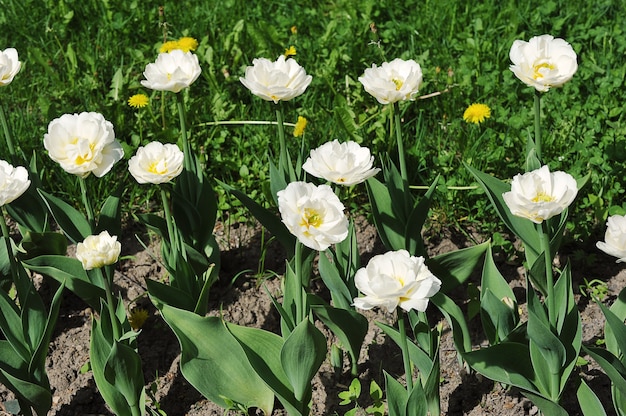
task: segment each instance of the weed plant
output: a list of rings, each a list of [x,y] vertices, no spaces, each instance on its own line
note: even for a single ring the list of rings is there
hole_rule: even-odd
[[[205,158],[210,174],[262,201],[268,178],[267,150],[276,139],[274,126],[242,124],[214,125],[224,121],[275,120],[272,106],[260,104],[238,81],[256,56],[274,59],[292,45],[297,49],[296,59],[314,79],[305,96],[284,105],[285,122],[295,122],[299,114],[309,120],[304,142],[310,149],[331,139],[360,141],[380,157],[392,149],[393,140],[379,106],[356,81],[366,67],[396,58],[415,59],[424,71],[423,95],[443,92],[416,105],[401,107],[411,185],[425,185],[442,174],[434,206],[435,216],[450,224],[489,223],[488,201],[462,166],[462,161],[501,178],[516,175],[533,117],[528,88],[516,81],[509,69],[508,52],[513,41],[545,33],[566,39],[578,54],[579,68],[574,80],[543,101],[542,125],[551,127],[545,132],[544,159],[556,161],[552,167],[580,177],[591,171],[590,184],[579,193],[582,202],[571,216],[571,238],[584,239],[611,214],[626,212],[623,196],[626,183],[625,119],[626,93],[622,87],[626,76],[625,4],[622,0],[575,1],[503,1],[463,2],[450,0],[394,1],[355,0],[313,1],[297,6],[287,1],[248,2],[240,0],[198,2],[95,0],[27,0],[3,2],[0,12],[0,47],[16,47],[24,64],[20,75],[0,97],[19,148],[28,159],[35,153],[44,167],[43,180],[46,191],[65,197],[64,190],[76,187],[45,154],[41,141],[49,121],[67,112],[98,111],[112,122],[129,158],[138,146],[152,140],[175,141],[178,128],[175,99],[140,87],[143,69],[155,56],[164,38],[196,37],[203,74],[186,98],[193,147]],[[126,167],[118,163],[113,174],[88,184],[104,194],[119,182],[128,183],[126,197],[133,209],[149,204],[152,197],[127,178]],[[493,116],[481,125],[466,124],[461,117],[465,108],[476,101],[491,107]],[[220,208],[239,221],[248,215],[220,190]],[[135,110],[127,105],[127,99],[138,92],[150,95],[150,109]],[[290,150],[296,154],[301,141],[293,140]]]

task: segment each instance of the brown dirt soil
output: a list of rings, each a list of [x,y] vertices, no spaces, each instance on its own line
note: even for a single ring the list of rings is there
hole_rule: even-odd
[[[164,276],[164,270],[155,259],[159,251],[158,244],[137,227],[128,227],[122,242],[124,260],[120,262],[114,281],[123,298],[150,311],[138,341],[147,387],[156,386],[156,399],[168,416],[197,415],[223,415],[224,411],[201,396],[182,376],[179,369],[180,348],[177,340],[145,295],[145,279],[158,279]],[[210,298],[212,315],[222,313],[225,320],[239,324],[278,331],[280,319],[262,285],[271,293],[280,293],[280,278],[268,273],[260,275],[257,271],[262,245],[261,227],[242,224],[229,225],[219,224],[215,231],[222,249],[222,265],[219,282],[213,287]],[[50,415],[111,415],[95,386],[91,373],[79,370],[88,360],[91,311],[83,302],[67,291],[50,348],[47,365],[54,401]],[[444,329],[441,344],[441,402],[443,415],[535,415],[539,410],[516,389],[509,389],[466,370],[459,362],[448,325],[435,308],[429,308],[434,324],[442,321]],[[403,374],[400,352],[394,343],[385,338],[374,322],[379,321],[394,324],[395,316],[377,310],[364,312],[370,323],[359,361],[359,377],[363,385],[362,406],[368,406],[367,389],[371,379],[383,386],[383,370],[396,375]],[[313,415],[342,415],[350,408],[339,405],[338,393],[346,389],[352,379],[347,361],[342,372],[336,372],[326,361],[313,381]],[[605,302],[610,303],[626,284],[626,270],[591,246],[588,250],[597,260],[574,266],[574,285],[576,293],[583,279],[600,279],[608,283],[609,294]],[[429,254],[434,255],[469,246],[485,239],[480,237],[457,233],[445,229],[426,235]],[[603,336],[604,319],[598,305],[577,293],[582,320],[583,342],[588,344]],[[606,409],[611,412],[609,379],[590,360],[589,365],[577,369],[600,397]],[[358,223],[358,239],[364,265],[372,255],[384,251],[374,228],[361,219]],[[523,309],[525,301],[523,268],[499,255],[498,266],[513,288]],[[285,255],[276,244],[269,244],[265,257],[265,270],[272,270],[280,274],[284,268]],[[482,339],[479,319],[475,317],[470,323],[475,349],[487,343]],[[579,414],[573,389],[565,393],[563,404],[571,415]],[[467,294],[465,285],[448,294],[464,307]],[[14,396],[0,384],[0,405]],[[147,243],[147,251],[138,242],[135,233]],[[470,282],[479,285],[479,275],[476,271]],[[273,415],[285,415],[284,411],[277,409]],[[46,288],[45,281],[40,287],[43,292]],[[332,335],[323,329],[325,334],[332,340]],[[249,271],[237,276],[243,269]]]

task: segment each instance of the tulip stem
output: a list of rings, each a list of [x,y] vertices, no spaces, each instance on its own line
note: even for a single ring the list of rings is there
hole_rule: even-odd
[[[14,165],[17,163],[15,149],[13,143],[8,126],[8,125],[2,105],[0,105],[0,123],[2,127],[9,153],[11,157],[11,161]]]
[[[5,209],[2,205],[0,212],[0,216],[2,217],[0,221],[0,225],[5,242],[10,265],[11,273],[14,282],[16,282],[17,274],[16,276],[17,271],[15,263],[15,259],[13,253],[10,235],[9,229],[6,222],[5,217]]]
[[[534,119],[535,139],[535,148],[537,157],[541,162],[542,156],[541,130],[540,114],[541,112],[541,92],[535,90],[534,99],[534,111],[535,115]]]
[[[113,294],[112,292],[113,282],[112,274],[110,273],[111,267],[109,266],[105,266],[97,270],[101,273],[101,274],[105,292],[107,307],[109,313],[112,326],[113,334],[115,340],[118,341],[121,337],[121,330],[119,322],[117,317]]]
[[[172,222],[172,218],[167,193],[163,187],[160,187],[160,190],[163,207],[164,212],[164,216],[166,220],[167,227],[168,233],[168,239],[172,253],[175,250],[174,245],[175,240],[174,231],[174,226]]]
[[[406,381],[407,391],[407,398],[409,397],[413,389],[412,368],[409,355],[408,348],[407,337],[404,319],[404,315],[403,311],[399,308],[397,309],[398,319],[398,328],[400,335],[400,346],[402,353]]]
[[[552,260],[550,246],[550,239],[548,231],[548,226],[546,221],[543,221],[537,228],[540,234],[541,242],[541,248],[544,254],[546,281],[548,311],[549,321],[552,326],[556,321],[556,301],[554,293],[554,282],[552,268]]]
[[[87,191],[86,181],[84,177],[79,177],[79,180],[81,191],[82,200],[85,207],[87,218],[92,231],[92,233],[95,229],[95,219],[94,215],[93,210],[90,203]]]
[[[404,146],[403,145],[401,126],[401,119],[400,114],[399,107],[397,103],[392,103],[392,111],[394,114],[394,127],[396,135],[397,148],[398,152],[398,156],[400,167],[401,176],[406,185],[409,184],[405,158]]]
[[[290,183],[291,179],[289,165],[288,160],[289,160],[287,151],[284,128],[284,119],[281,106],[279,101],[276,110],[277,126],[279,142],[279,170],[283,172],[285,179],[290,178],[286,181]]]
[[[195,173],[194,168],[192,164],[191,149],[188,138],[186,126],[186,117],[184,101],[184,97],[182,93],[176,94],[177,98],[177,104],[179,116],[181,133],[182,144],[184,156],[184,168],[189,171]]]
[[[293,326],[296,326],[305,319],[306,315],[304,309],[304,303],[302,294],[304,286],[304,282],[302,276],[302,245],[300,241],[296,240],[295,253],[295,276],[298,283],[296,291],[297,293],[294,294],[296,301],[296,319]]]

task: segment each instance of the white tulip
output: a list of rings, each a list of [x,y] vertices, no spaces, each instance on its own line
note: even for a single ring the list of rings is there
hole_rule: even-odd
[[[23,194],[29,187],[31,183],[29,179],[27,170],[23,166],[14,167],[4,160],[0,160],[0,207],[12,202]]]
[[[374,157],[371,154],[369,149],[365,147],[361,147],[358,143],[350,141],[341,143],[337,140],[326,143],[316,149],[311,150],[309,157],[301,167],[307,172],[316,177],[321,178],[339,185],[351,186],[362,182],[378,173],[381,169],[373,168]]]
[[[390,312],[399,307],[408,312],[412,309],[422,312],[426,310],[429,299],[438,292],[441,286],[441,281],[431,273],[425,264],[423,257],[412,256],[405,250],[398,250],[375,256],[368,262],[367,266],[358,270],[355,275],[355,284],[358,290],[365,295],[354,299],[354,307],[367,310],[376,307],[384,307]]]
[[[384,104],[394,103],[398,101],[411,100],[415,99],[422,82],[423,75],[420,65],[413,60],[406,61],[397,58],[390,62],[385,62],[379,67],[373,63],[371,68],[366,69],[361,77],[358,78],[366,91],[378,100],[379,103]]]
[[[618,215],[612,215],[607,220],[607,229],[605,235],[605,241],[596,243],[597,248],[610,255],[618,258],[617,263],[622,262],[626,262],[626,216]]]
[[[0,86],[5,86],[10,84],[13,80],[15,76],[19,71],[21,67],[21,63],[18,58],[18,53],[16,49],[12,48],[8,48],[3,51],[0,51]]]
[[[578,192],[576,181],[570,174],[560,171],[550,172],[548,166],[544,166],[539,169],[515,176],[512,181],[511,191],[504,193],[502,196],[511,213],[517,216],[529,219],[537,224],[563,212],[574,200]]]
[[[248,66],[245,71],[245,77],[240,77],[240,82],[254,94],[267,101],[272,101],[277,104],[280,101],[287,101],[303,94],[312,80],[312,76],[306,74],[306,71],[292,58],[286,59],[284,55],[280,55],[277,60],[273,62],[265,58],[257,58],[253,60],[253,66]]]
[[[182,172],[184,155],[177,145],[173,144],[163,144],[159,142],[152,142],[143,147],[139,147],[135,155],[129,160],[128,165],[129,171],[139,184],[143,184],[147,183],[154,184],[158,184],[168,182],[175,178]]]
[[[547,34],[531,38],[528,42],[520,40],[515,40],[510,50],[510,58],[513,64],[510,68],[517,78],[529,86],[534,87],[537,91],[546,92],[552,87],[559,87],[571,79],[577,70],[577,56],[570,44],[564,40]]]
[[[76,249],[76,258],[81,261],[84,270],[89,270],[113,264],[117,262],[121,251],[121,245],[116,236],[111,236],[107,231],[103,231],[98,235],[91,235],[85,238],[83,242],[78,242]]]
[[[331,245],[342,241],[348,236],[348,221],[344,213],[344,207],[330,187],[326,185],[315,186],[314,184],[302,182],[292,182],[284,190],[277,192],[279,209],[283,222],[291,233],[297,237],[302,244],[314,250],[323,251]]]
[[[140,82],[144,87],[159,91],[169,91],[177,93],[183,89],[188,87],[201,75],[201,70],[197,56],[190,52],[184,52],[178,48],[169,52],[159,54],[155,62],[147,65],[143,74],[146,79]]]
[[[92,173],[97,177],[101,177],[111,170],[112,166],[125,155],[119,142],[115,138],[113,125],[100,114],[93,112],[84,112],[79,114],[66,114],[50,122],[47,132],[44,136],[44,146],[48,152],[51,159],[60,164],[63,169],[69,173],[84,177]]]

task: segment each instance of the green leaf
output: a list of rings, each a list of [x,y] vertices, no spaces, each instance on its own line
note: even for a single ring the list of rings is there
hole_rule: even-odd
[[[431,371],[433,367],[433,362],[429,355],[420,348],[414,342],[408,342],[407,345],[410,359],[413,364],[415,364],[421,374],[420,376],[424,375],[424,380]],[[382,329],[384,333],[396,343],[396,345],[400,346],[401,336],[399,332],[396,328],[380,322],[376,322],[376,325]]]
[[[422,229],[428,215],[432,196],[436,188],[440,176],[437,175],[424,195],[416,205],[410,194],[406,194],[402,197],[409,200],[405,203],[413,203],[414,205],[408,216],[404,229],[405,247],[407,251],[413,255],[419,255],[427,257],[422,236]],[[394,206],[403,202],[399,200],[394,202]]]
[[[40,255],[65,255],[67,252],[67,238],[63,234],[56,232],[44,232],[42,233],[27,231],[20,243],[21,250],[18,254],[18,259],[23,260],[36,257]]]
[[[428,400],[425,391],[420,383],[414,383],[413,388],[408,398],[405,409],[404,414],[408,416],[428,416]]]
[[[106,295],[103,288],[91,282],[86,271],[84,270],[80,261],[76,259],[63,256],[46,255],[34,258],[23,262],[26,268],[51,277],[63,284],[70,290],[82,299],[91,307],[95,310],[99,310],[100,306],[100,300],[105,299]]]
[[[124,78],[123,73],[121,65],[116,71],[111,81],[110,90],[108,94],[114,101],[119,101],[120,90],[122,89],[124,82]]]
[[[37,344],[31,359],[29,366],[32,369],[45,369],[45,363],[49,348],[52,335],[55,329],[58,316],[65,287],[65,285],[61,284],[55,293],[49,310],[44,329],[40,335],[38,344]]]
[[[98,234],[103,231],[108,231],[111,235],[120,236],[122,232],[121,227],[121,218],[120,199],[125,185],[120,185],[105,201],[102,206],[99,214],[97,227],[94,234]]]
[[[606,349],[618,357],[626,357],[626,327],[623,322],[626,318],[626,288],[623,288],[609,310],[600,302],[596,301],[600,307],[606,319],[605,330]],[[626,361],[622,358],[622,364],[626,365]]]
[[[47,415],[52,405],[52,395],[48,386],[42,386],[32,381],[25,371],[21,371],[11,366],[11,363],[14,364],[17,357],[12,348],[7,341],[0,341],[0,382],[8,388],[31,407],[34,408],[37,415],[42,416]]]
[[[297,325],[291,333],[285,340],[281,350],[280,357],[283,368],[293,388],[295,398],[301,402],[310,400],[311,394],[311,382],[325,358],[327,350],[326,339],[322,333],[317,329],[309,319],[305,319]]]
[[[175,308],[191,311],[195,310],[196,303],[190,294],[176,287],[150,279],[146,279],[146,285],[150,296],[159,300],[159,302],[166,304]]]
[[[471,341],[468,328],[462,311],[454,301],[439,291],[438,293],[431,297],[430,301],[439,309],[446,318],[452,329],[454,343],[457,350],[462,354],[462,353],[471,351]]]
[[[508,305],[492,293],[489,287],[481,292],[481,304],[480,306],[481,320],[483,324],[483,328],[491,345],[506,339],[511,332],[517,325],[519,318],[517,312],[517,304],[513,302],[513,309]]]
[[[436,256],[426,260],[426,264],[433,274],[435,274],[442,282],[442,286],[439,292],[446,293],[467,280],[489,246],[489,242],[485,242],[474,246],[453,251]]]
[[[250,365],[242,348],[226,327],[224,322],[216,317],[202,317],[188,311],[170,306],[151,295],[153,301],[161,312],[165,320],[175,333],[181,346],[181,359],[180,366],[182,374],[197,390],[210,400],[225,408],[229,408],[229,404],[223,398],[242,404],[246,407],[258,407],[268,415],[272,412],[274,397],[273,393]]]
[[[78,211],[70,205],[58,198],[38,188],[38,191],[44,200],[48,208],[58,225],[73,243],[82,242],[85,238],[94,232],[83,214]]]
[[[141,363],[141,359],[136,351],[123,343],[114,341],[104,369],[104,374],[108,382],[116,388],[118,392],[124,396],[129,407],[134,408],[143,409],[145,405],[145,400],[144,381]]]
[[[558,404],[540,395],[527,391],[522,391],[522,394],[528,398],[538,407],[542,414],[546,415],[555,416],[569,416],[569,413]]]
[[[5,337],[24,363],[30,363],[31,354],[27,341],[23,332],[22,322],[19,309],[4,290],[0,290],[0,328]]]
[[[339,307],[346,309],[350,308],[353,300],[352,294],[341,274],[336,263],[333,263],[328,257],[330,253],[327,249],[323,252],[320,252],[318,263],[318,268],[320,276],[331,294],[334,304]]]
[[[366,182],[366,187],[369,199],[372,206],[372,213],[374,224],[384,246],[389,250],[396,250],[405,249],[405,242],[404,233],[405,229],[404,225],[399,218],[394,215],[393,202],[387,186],[371,176]]]
[[[406,416],[406,406],[408,398],[408,394],[404,386],[396,380],[388,373],[384,370],[385,381],[386,387],[387,401],[389,416]]]
[[[615,355],[608,351],[600,348],[593,347],[589,348],[584,346],[581,348],[592,358],[597,362],[609,378],[614,387],[626,398],[626,368]]]
[[[605,410],[600,401],[596,395],[589,387],[584,380],[580,379],[580,383],[577,390],[577,396],[580,407],[584,416],[606,416]]]

